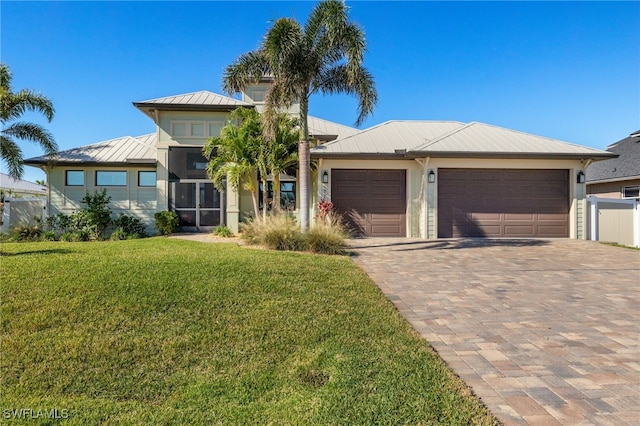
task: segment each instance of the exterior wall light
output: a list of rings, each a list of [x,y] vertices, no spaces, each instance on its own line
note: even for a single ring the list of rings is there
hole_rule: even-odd
[[[329,180],[329,176],[327,171],[325,169],[322,174],[322,183],[324,184],[328,184]]]
[[[577,183],[581,184],[585,183],[585,174],[583,171],[579,171],[577,174]]]
[[[430,170],[428,174],[428,182],[430,183],[434,183],[436,179],[436,176],[434,171],[432,170]]]

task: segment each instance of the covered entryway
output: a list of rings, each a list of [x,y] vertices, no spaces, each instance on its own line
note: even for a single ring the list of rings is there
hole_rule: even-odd
[[[331,200],[336,210],[346,218],[355,235],[360,236],[385,237],[406,237],[406,170],[363,170],[331,169]]]
[[[569,237],[569,170],[471,169],[438,169],[438,238],[463,237]]]

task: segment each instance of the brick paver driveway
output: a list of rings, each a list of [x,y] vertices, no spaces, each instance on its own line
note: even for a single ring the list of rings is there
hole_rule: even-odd
[[[586,241],[568,240],[463,240],[425,241],[401,239],[363,239],[351,241],[354,259],[370,276],[413,326],[439,353],[449,365],[473,390],[504,424],[597,424],[640,424],[640,252]]]

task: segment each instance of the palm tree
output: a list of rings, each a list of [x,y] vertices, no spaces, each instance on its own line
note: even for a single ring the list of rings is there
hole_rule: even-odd
[[[298,154],[296,148],[299,137],[298,120],[292,118],[286,114],[278,114],[275,119],[275,124],[272,124],[273,130],[273,140],[269,141],[267,151],[267,164],[271,173],[273,182],[273,198],[274,202],[273,206],[274,212],[280,209],[280,174],[285,172],[292,167],[298,162]]]
[[[363,32],[356,24],[348,21],[348,9],[342,0],[323,0],[313,8],[306,24],[302,26],[293,18],[279,18],[267,32],[260,47],[256,50],[240,55],[237,60],[226,68],[223,79],[223,89],[230,94],[239,93],[265,76],[273,76],[273,84],[269,87],[265,99],[267,110],[275,110],[288,107],[297,101],[300,106],[300,120],[303,130],[299,146],[300,224],[303,231],[307,231],[309,224],[310,162],[308,120],[309,98],[316,93],[328,94],[345,93],[355,95],[358,100],[358,115],[356,126],[360,125],[372,111],[377,101],[377,93],[372,75],[362,66],[366,44]]]
[[[229,122],[222,130],[220,136],[209,139],[205,144],[203,151],[204,155],[209,161],[207,165],[207,174],[219,191],[224,191],[224,180],[228,178],[228,183],[236,192],[240,186],[251,192],[252,196],[255,217],[259,217],[258,188],[256,176],[260,167],[259,163],[264,157],[261,152],[263,143],[262,132],[259,114],[253,109],[239,108],[231,112]]]
[[[54,158],[57,153],[58,148],[52,135],[40,125],[27,122],[12,122],[28,111],[35,111],[43,114],[50,123],[54,115],[54,109],[51,101],[44,96],[24,88],[15,94],[11,88],[12,74],[7,64],[0,63],[0,120],[2,127],[0,134],[0,158],[6,163],[9,175],[15,179],[20,179],[24,172],[22,152],[15,139],[27,140],[40,145],[50,159]]]

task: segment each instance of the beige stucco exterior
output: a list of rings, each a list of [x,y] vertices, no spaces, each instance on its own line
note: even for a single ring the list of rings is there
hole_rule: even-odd
[[[384,159],[365,160],[324,158],[319,161],[319,172],[315,180],[315,201],[324,200],[331,201],[331,169],[406,169],[406,192],[407,196],[406,227],[408,237],[433,239],[437,238],[437,177],[438,169],[445,168],[526,169],[562,169],[569,170],[570,206],[570,238],[585,239],[585,184],[577,184],[577,173],[583,169],[583,162],[578,160],[518,159],[428,158],[388,160]],[[436,181],[432,183],[427,182],[427,175],[432,169],[436,175]],[[329,184],[323,184],[320,179],[325,170],[329,176]]]

